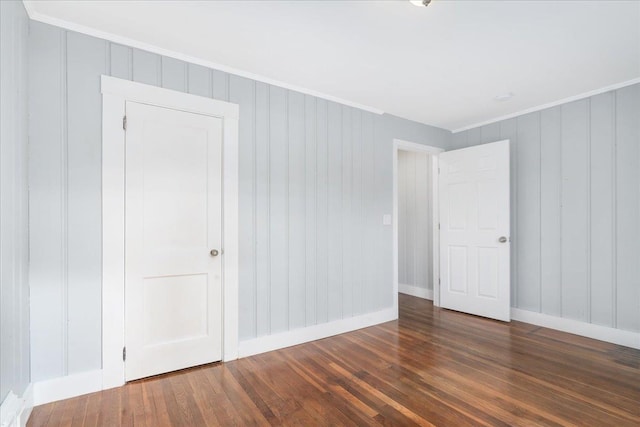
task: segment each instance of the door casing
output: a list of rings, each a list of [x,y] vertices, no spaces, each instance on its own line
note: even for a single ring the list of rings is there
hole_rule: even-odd
[[[222,164],[223,170],[223,212],[223,254],[222,258],[223,296],[223,335],[222,350],[223,362],[238,358],[238,131],[239,105],[102,75],[101,80],[101,91],[103,95],[102,137],[102,389],[117,387],[125,383],[125,367],[123,359],[123,351],[125,343],[125,318],[124,314],[125,294],[124,266],[125,218],[125,140],[124,119],[126,102],[130,101],[221,118],[223,122]]]

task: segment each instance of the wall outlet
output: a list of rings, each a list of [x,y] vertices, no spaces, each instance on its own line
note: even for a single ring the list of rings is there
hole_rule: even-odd
[[[383,217],[383,225],[391,225],[392,223],[392,216],[389,214],[384,214]]]

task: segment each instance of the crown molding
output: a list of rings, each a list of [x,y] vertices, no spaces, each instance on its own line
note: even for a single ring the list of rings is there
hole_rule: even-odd
[[[452,130],[453,134],[476,128],[482,126],[513,118],[534,112],[539,111],[560,105],[587,98],[604,93],[640,83],[640,77],[610,85],[601,88],[551,102],[506,115],[501,116],[481,122],[476,123]]]
[[[135,48],[190,63],[225,72],[260,82],[305,94],[369,112],[380,115],[385,114],[383,110],[354,102],[306,88],[290,84],[264,76],[243,70],[231,67],[204,59],[184,54],[130,38],[107,32],[50,16],[39,12],[35,6],[36,2],[29,0],[22,0],[30,20],[36,21],[51,25],[130,47]]]

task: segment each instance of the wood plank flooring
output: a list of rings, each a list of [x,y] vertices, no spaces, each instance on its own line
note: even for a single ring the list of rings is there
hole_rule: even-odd
[[[436,308],[428,301],[400,294],[400,320],[315,342],[222,364],[209,365],[130,383],[123,387],[37,407],[32,413],[29,426],[181,426],[314,425],[529,426],[539,425],[584,426],[640,426],[640,351],[517,322],[506,324]]]

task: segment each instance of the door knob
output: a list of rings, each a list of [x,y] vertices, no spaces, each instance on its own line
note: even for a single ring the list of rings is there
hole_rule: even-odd
[[[502,236],[498,239],[500,243],[506,243],[508,239],[506,238],[508,237]]]
[[[210,255],[213,257],[215,257],[219,255],[219,251],[217,249],[213,249],[210,251]]]

